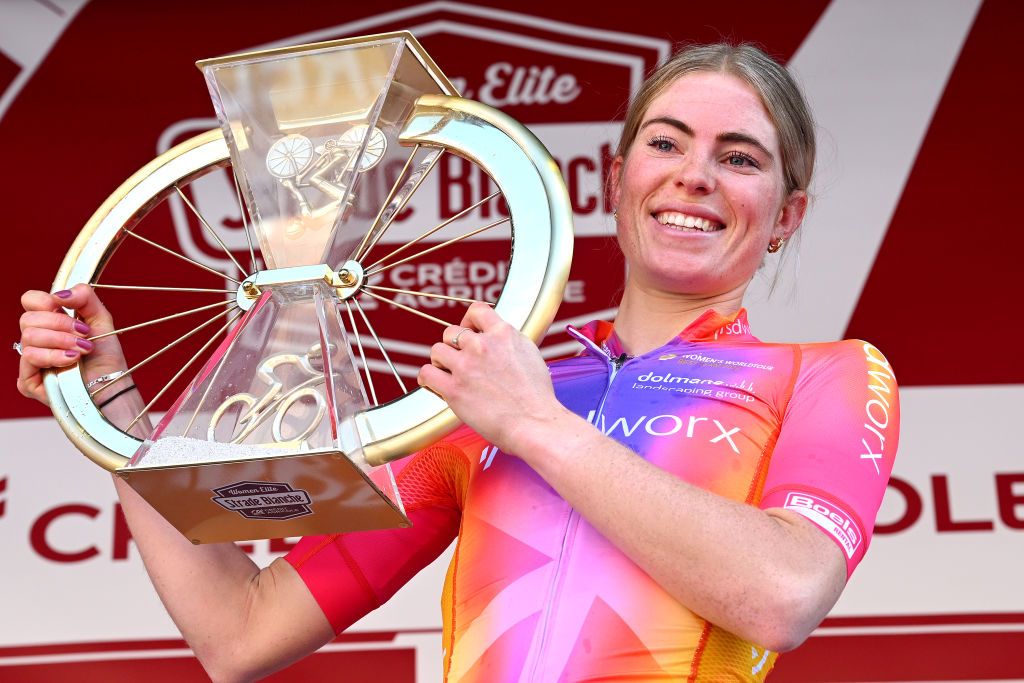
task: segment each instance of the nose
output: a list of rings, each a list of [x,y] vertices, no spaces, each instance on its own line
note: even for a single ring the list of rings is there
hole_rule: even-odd
[[[681,157],[680,166],[676,173],[676,184],[682,187],[688,192],[694,194],[708,194],[714,191],[715,183],[714,170],[710,161],[699,157],[692,153]]]

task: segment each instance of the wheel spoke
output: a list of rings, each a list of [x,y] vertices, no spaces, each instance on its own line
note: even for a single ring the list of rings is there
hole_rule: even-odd
[[[368,366],[364,351],[358,332],[350,303],[346,299],[345,304],[351,327],[363,365],[364,372],[371,395],[374,406],[379,405],[369,366]]]
[[[118,335],[124,332],[134,330],[199,312],[212,309],[221,306],[228,305],[233,308],[239,307],[236,302],[232,300],[227,300],[184,311],[159,318],[115,330],[88,338],[89,342],[113,335]]]
[[[372,270],[390,258],[396,255],[433,234],[499,195],[501,191],[497,191],[455,214],[450,218],[396,249],[363,270]]]
[[[391,360],[383,344],[376,333],[373,327],[357,299],[353,298],[352,301],[374,340],[377,344],[385,361],[390,368],[399,385],[404,393],[408,393],[408,390]]]
[[[364,289],[363,293],[373,298],[390,304],[396,307],[434,322],[446,327],[450,326],[454,326],[454,324],[428,314],[397,302]]]
[[[421,368],[419,365],[415,366],[396,362],[394,366],[397,371],[406,378],[416,378]],[[371,368],[377,371],[384,373],[389,372],[389,367],[384,361],[373,358],[368,358],[368,362]]]
[[[444,152],[442,149],[429,161],[427,166],[420,175],[414,182],[412,187],[408,193],[399,202],[395,209],[382,227],[378,230],[362,253],[362,257],[369,253],[378,242],[386,231],[401,212],[422,183],[434,168]]]
[[[236,311],[234,316],[203,345],[178,371],[150,401],[134,419],[124,428],[123,432],[129,432],[140,419],[148,413],[150,409],[156,402],[174,383],[213,343],[221,334],[227,330],[243,315],[244,311]]]
[[[247,277],[249,274],[242,267],[234,257],[224,242],[205,218],[181,190],[177,185],[173,186],[179,196],[199,220],[204,227],[215,240],[242,275]]]
[[[208,320],[152,354],[140,362],[124,371],[121,375],[109,382],[102,384],[100,388],[90,393],[90,397],[94,399],[98,395],[142,367],[168,350],[189,338],[219,319],[229,314],[232,309],[228,309],[217,314]]]
[[[401,264],[405,263],[450,245],[476,235],[496,226],[509,221],[510,217],[505,217],[482,227],[446,241],[402,259],[398,261],[387,264],[365,273],[365,277],[369,278],[379,273]]]
[[[150,286],[132,285],[120,285],[93,283],[90,286],[94,288],[100,288],[124,290],[153,291],[186,292],[223,293],[236,294],[238,290],[201,288],[179,287]]]
[[[198,262],[140,235],[128,229],[124,229],[125,233],[133,237],[167,253],[194,265],[219,277],[227,279],[240,285],[240,281],[223,273]]]
[[[397,176],[386,198],[382,203],[377,215],[371,224],[370,228],[364,236],[353,256],[354,260],[359,260],[364,252],[364,250],[387,207],[400,187],[406,174],[414,159],[416,154],[420,148],[420,144],[416,144],[406,161],[404,166]]]
[[[365,288],[415,296],[453,301],[469,304],[478,303],[485,303],[494,307],[494,303],[478,300],[448,295],[437,294],[428,292],[402,289],[376,285],[364,285]]]
[[[249,249],[251,261],[251,269],[253,273],[257,272],[257,263],[255,258],[253,242],[250,233],[249,224],[246,217],[246,212],[237,176],[232,169],[231,174],[237,197],[244,229]]]

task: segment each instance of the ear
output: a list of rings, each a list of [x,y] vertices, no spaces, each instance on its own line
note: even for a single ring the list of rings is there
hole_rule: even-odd
[[[609,171],[608,188],[610,202],[613,208],[617,208],[620,200],[620,184],[622,168],[624,162],[622,156],[616,156],[612,162]]]
[[[808,205],[808,196],[805,190],[794,190],[788,195],[781,208],[773,232],[773,239],[783,238],[788,240],[800,226],[805,216]]]

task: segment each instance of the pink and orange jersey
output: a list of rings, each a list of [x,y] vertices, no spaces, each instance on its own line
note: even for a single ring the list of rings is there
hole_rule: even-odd
[[[381,603],[459,537],[442,596],[446,680],[470,682],[654,680],[764,680],[777,655],[714,626],[675,600],[585,520],[524,462],[495,448],[466,428],[442,442],[398,463],[395,474],[413,528],[303,539],[288,557],[338,632]],[[874,346],[861,341],[801,345],[762,343],[751,334],[743,311],[732,320],[708,311],[667,345],[639,357],[626,357],[608,323],[593,323],[573,333],[583,346],[581,354],[550,365],[558,400],[604,433],[674,475],[727,498],[762,508],[786,508],[805,516],[837,544],[851,572],[864,555],[897,449],[899,412],[896,383],[890,366]]]

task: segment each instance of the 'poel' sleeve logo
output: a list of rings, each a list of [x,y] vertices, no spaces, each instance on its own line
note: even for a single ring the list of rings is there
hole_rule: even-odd
[[[310,497],[306,491],[299,489],[293,489],[288,483],[279,483],[242,481],[213,490],[217,495],[211,499],[225,509],[237,512],[246,519],[258,519],[285,520],[312,514]]]

